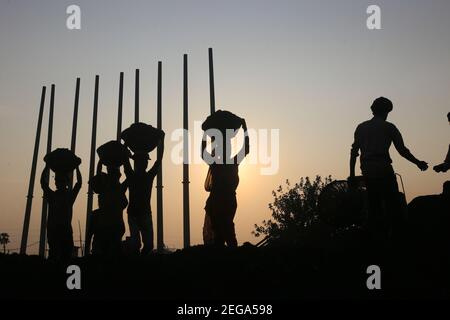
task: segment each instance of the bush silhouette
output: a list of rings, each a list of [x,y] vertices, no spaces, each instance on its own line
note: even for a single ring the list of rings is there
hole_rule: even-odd
[[[268,238],[268,244],[291,245],[296,246],[310,244],[320,245],[331,232],[328,226],[321,222],[319,218],[318,204],[319,196],[324,187],[333,181],[331,176],[323,178],[318,174],[313,180],[308,177],[301,178],[300,181],[293,185],[286,179],[286,186],[280,186],[272,192],[274,198],[273,202],[269,204],[269,208],[272,212],[272,218],[268,220],[264,220],[261,225],[255,224],[255,229],[252,233],[257,237],[264,236]]]

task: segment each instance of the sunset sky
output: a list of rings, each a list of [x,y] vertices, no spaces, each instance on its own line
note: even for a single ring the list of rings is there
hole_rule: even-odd
[[[257,241],[251,234],[255,224],[271,216],[267,205],[272,199],[271,191],[286,180],[297,181],[301,176],[332,175],[336,180],[348,177],[348,162],[355,126],[371,117],[370,104],[378,96],[389,97],[395,105],[389,120],[397,125],[412,153],[432,166],[442,162],[448,149],[450,130],[446,117],[450,109],[450,2],[446,0],[348,1],[253,0],[105,1],[0,0],[0,231],[11,235],[10,249],[19,248],[33,150],[41,88],[48,86],[28,244],[38,242],[42,191],[38,183],[42,168],[47,136],[47,120],[51,84],[56,84],[53,147],[69,147],[76,76],[81,78],[77,153],[83,160],[81,167],[84,183],[76,203],[73,218],[74,238],[79,239],[78,220],[84,234],[94,83],[95,74],[100,75],[98,145],[115,138],[116,131],[119,72],[125,72],[123,129],[132,124],[134,103],[134,69],[140,68],[140,91],[141,120],[156,125],[156,91],[157,61],[163,61],[163,128],[166,132],[166,150],[164,162],[164,216],[165,245],[174,248],[182,247],[182,165],[172,163],[170,155],[177,142],[171,140],[171,133],[182,126],[182,65],[184,52],[189,55],[189,119],[191,128],[209,114],[208,47],[214,47],[214,60],[217,108],[229,110],[246,119],[250,129],[279,129],[279,169],[275,175],[260,175],[260,169],[268,165],[247,163],[241,164],[237,214],[235,220],[238,242]],[[440,193],[448,174],[437,174],[430,168],[425,174],[391,148],[395,171],[403,176],[408,201],[419,195]],[[202,243],[203,207],[208,194],[202,189],[207,167],[204,163],[190,166],[191,244]],[[382,30],[367,30],[367,6],[377,4],[381,9]],[[71,3],[81,7],[81,30],[68,30],[66,9]],[[156,204],[152,199],[154,224],[156,225]],[[38,246],[31,246],[27,252],[35,253]],[[200,152],[195,147],[190,152]]]

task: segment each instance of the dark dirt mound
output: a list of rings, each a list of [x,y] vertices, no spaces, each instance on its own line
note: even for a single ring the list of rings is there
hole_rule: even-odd
[[[1,298],[54,299],[102,299],[106,298],[171,300],[176,299],[195,299],[212,300],[249,299],[354,298],[397,298],[450,297],[449,279],[446,271],[450,265],[448,254],[438,251],[397,248],[380,252],[358,248],[343,250],[316,248],[257,248],[248,244],[236,249],[217,249],[198,246],[168,254],[155,254],[144,257],[131,257],[113,260],[102,260],[91,257],[75,259],[71,263],[81,267],[82,289],[70,291],[66,288],[66,266],[43,260],[35,256],[0,255],[0,268],[2,272]],[[371,291],[366,288],[367,267],[373,264],[379,265],[382,272],[382,290]]]

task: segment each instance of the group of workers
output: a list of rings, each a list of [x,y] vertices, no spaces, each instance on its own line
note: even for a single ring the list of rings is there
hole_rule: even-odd
[[[160,168],[163,152],[158,153],[158,157],[151,169],[147,171],[148,163],[150,159],[148,153],[135,153],[131,156],[134,161],[134,170],[128,158],[123,164],[126,179],[121,183],[120,166],[107,166],[107,173],[102,173],[103,163],[99,161],[96,174],[103,177],[103,188],[98,193],[98,209],[93,212],[91,217],[88,240],[90,244],[92,238],[92,253],[96,254],[117,255],[124,251],[122,239],[125,232],[123,210],[127,209],[130,235],[128,246],[134,252],[145,254],[152,252],[154,248],[152,219],[150,203],[153,181]],[[398,223],[399,199],[399,191],[395,172],[392,165],[389,149],[392,143],[401,156],[413,163],[422,171],[428,170],[428,163],[417,159],[405,145],[401,134],[394,124],[387,121],[388,114],[393,110],[393,104],[388,98],[380,97],[375,100],[371,107],[373,118],[358,125],[355,132],[351,151],[349,185],[352,186],[355,180],[355,170],[356,160],[359,155],[361,169],[368,195],[369,206],[367,224],[370,233],[386,239],[390,236]],[[221,246],[237,247],[237,243],[233,219],[237,210],[236,191],[239,183],[238,166],[249,152],[249,139],[245,120],[241,119],[244,132],[244,144],[239,152],[232,158],[231,153],[232,137],[221,131],[222,139],[212,139],[212,153],[206,151],[206,136],[203,137],[202,150],[202,158],[210,165],[205,188],[209,193],[205,207],[205,221],[203,229],[203,243]],[[72,255],[73,243],[71,220],[73,205],[81,187],[82,180],[80,170],[76,168],[77,183],[72,187],[71,175],[56,174],[55,179],[56,191],[49,188],[47,165],[42,173],[41,182],[45,198],[49,205],[47,231],[50,258],[67,259]],[[445,172],[450,169],[450,148],[444,163],[434,166],[435,172]],[[164,137],[160,143],[160,148],[164,147]],[[447,117],[450,123],[450,112]],[[128,189],[129,197],[125,197]]]
[[[135,152],[131,157],[135,163],[133,169],[128,157],[119,165],[106,164],[99,160],[96,174],[89,184],[98,196],[98,208],[91,213],[87,230],[87,253],[102,256],[119,256],[125,253],[148,254],[154,250],[154,235],[150,202],[154,178],[160,169],[164,150],[164,135],[158,147],[161,151],[150,170],[146,170],[150,159],[148,152]],[[233,221],[237,206],[236,191],[239,182],[238,165],[249,152],[249,140],[245,120],[241,119],[245,137],[245,144],[235,157],[231,158],[231,138],[223,132],[223,139],[216,139],[212,146],[213,155],[206,159],[206,136],[203,141],[202,156],[209,166],[210,187],[205,209],[206,213],[205,226],[208,230],[209,236],[204,239],[207,245],[236,247],[237,243]],[[49,258],[57,260],[66,260],[71,258],[74,246],[71,223],[72,217],[72,208],[81,187],[82,181],[80,170],[76,167],[77,183],[72,187],[71,174],[55,174],[55,192],[50,188],[48,179],[50,167],[46,166],[42,172],[41,185],[44,191],[44,196],[49,205],[48,215],[47,236],[49,248]],[[125,226],[122,213],[127,208],[129,236],[124,242]],[[121,166],[126,178],[121,182]],[[210,158],[216,159],[211,163]],[[106,166],[106,172],[102,171]]]

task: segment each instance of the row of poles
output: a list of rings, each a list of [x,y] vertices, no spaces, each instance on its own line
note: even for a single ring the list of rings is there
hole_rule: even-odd
[[[190,246],[189,176],[188,127],[188,55],[184,53],[183,58],[183,126],[184,130],[183,139],[183,210],[183,243],[185,248]],[[46,93],[46,87],[43,86],[41,96],[31,169],[25,211],[20,250],[21,255],[26,253],[36,173]],[[89,181],[93,178],[95,171],[98,104],[99,84],[99,75],[95,75],[95,79],[92,126],[89,171]],[[161,165],[157,177],[156,185],[157,193],[157,248],[160,252],[164,247],[163,220],[163,178]],[[78,116],[80,85],[81,80],[77,77],[76,82],[70,151],[76,152],[76,143]],[[44,197],[42,204],[39,246],[39,256],[45,257],[48,204]],[[55,90],[55,84],[51,86],[46,153],[52,152],[53,121]],[[162,62],[158,61],[157,88],[157,128],[162,130]],[[90,185],[88,184],[84,251],[87,255],[90,251],[89,242],[87,238],[93,206],[93,191]],[[120,135],[122,131],[123,91],[124,73],[120,71],[119,86],[117,130],[116,140],[120,141]],[[210,113],[215,113],[215,103],[213,57],[213,50],[208,48],[209,68],[210,100]],[[134,121],[139,123],[139,69],[135,69],[135,100]],[[159,158],[162,150],[158,147],[157,152]],[[70,188],[73,183],[71,178]]]

